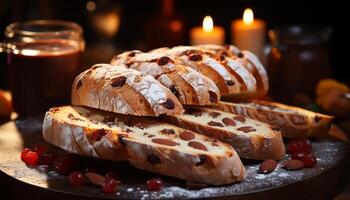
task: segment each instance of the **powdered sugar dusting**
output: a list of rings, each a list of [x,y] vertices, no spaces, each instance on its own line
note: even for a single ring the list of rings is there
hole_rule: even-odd
[[[171,94],[169,90],[163,86],[156,80],[151,76],[143,76],[139,71],[132,69],[127,69],[124,65],[116,66],[111,65],[107,64],[99,64],[94,66],[100,66],[91,72],[91,77],[84,77],[92,80],[95,87],[91,87],[91,89],[84,93],[81,93],[82,97],[78,98],[82,101],[77,103],[80,105],[83,105],[101,109],[114,112],[118,112],[126,114],[137,114],[132,110],[130,106],[120,99],[121,98],[118,93],[113,93],[113,86],[111,86],[111,82],[114,78],[121,77],[121,76],[126,77],[126,84],[133,88],[143,96],[144,96],[155,113],[157,115],[166,113],[167,111],[161,104],[169,98]],[[86,97],[90,97],[86,101]],[[171,98],[175,101],[175,97]]]
[[[266,90],[267,90],[269,86],[267,73],[266,70],[257,57],[252,52],[244,50],[244,51],[241,52],[243,53],[245,58],[249,60],[254,66],[255,68],[258,72],[263,82],[263,85]]]
[[[144,96],[148,101],[155,112],[156,113],[164,113],[164,107],[160,104],[166,101],[167,99],[167,91],[169,91],[151,76],[145,76],[143,80],[143,81],[138,82],[136,83],[132,83],[131,86],[132,86]]]
[[[209,98],[209,91],[216,93],[216,94],[220,99],[220,95],[219,90],[213,81],[200,73],[191,68],[187,67],[185,67],[186,69],[186,73],[181,73],[181,77],[189,83],[195,91],[198,97],[198,98],[200,105],[204,105],[208,104]]]
[[[248,91],[256,91],[256,80],[252,74],[246,69],[237,61],[232,59],[233,58],[226,57],[227,62],[227,66],[231,68],[232,68],[232,70],[236,72],[243,80],[243,81],[247,87]]]

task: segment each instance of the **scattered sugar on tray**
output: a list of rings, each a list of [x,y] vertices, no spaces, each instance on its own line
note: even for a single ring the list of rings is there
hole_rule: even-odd
[[[285,173],[281,173],[277,175],[279,176],[277,177],[286,177],[291,176],[289,174]]]
[[[265,179],[266,177],[266,176],[262,174],[259,174],[255,176],[255,178],[260,180],[261,179]]]
[[[322,144],[317,143],[313,143],[314,151],[318,162],[315,168],[308,168],[297,171],[287,171],[278,165],[278,166],[273,173],[262,175],[266,177],[264,178],[256,172],[260,163],[246,165],[246,181],[226,186],[205,188],[197,190],[188,190],[177,186],[165,187],[160,192],[151,192],[145,189],[141,189],[140,185],[128,186],[122,184],[119,192],[115,194],[121,197],[136,199],[147,199],[152,198],[156,199],[163,198],[206,198],[224,194],[227,195],[235,195],[246,192],[248,189],[251,191],[257,190],[289,184],[306,179],[318,173],[327,169],[343,158],[344,152],[340,150],[338,151],[331,150],[334,145],[328,142],[322,142]],[[20,179],[25,180],[29,177],[37,177],[35,182],[39,181],[40,184],[48,179],[58,180],[59,179],[65,179],[66,177],[58,174],[52,170],[48,171],[47,173],[43,173],[35,169],[30,169],[26,167],[24,171],[22,168],[25,167],[22,163],[20,165],[10,162],[0,167],[17,178],[21,177]],[[289,159],[289,156],[285,156],[283,160],[278,163],[282,163],[284,159]],[[129,188],[133,189],[133,192],[126,192]],[[323,152],[323,149],[331,149],[328,151]]]

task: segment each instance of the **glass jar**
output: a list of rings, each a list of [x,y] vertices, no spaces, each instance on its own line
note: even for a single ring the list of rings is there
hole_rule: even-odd
[[[310,101],[314,96],[316,84],[319,80],[330,76],[330,65],[328,49],[326,45],[331,31],[327,28],[322,28],[299,26],[291,26],[269,31],[269,38],[271,42],[271,47],[267,63],[270,82],[270,95],[274,99],[290,103],[297,103],[300,101]]]
[[[70,97],[71,85],[78,72],[80,64],[80,53],[84,50],[83,29],[77,24],[72,22],[51,20],[33,20],[35,21],[18,22],[8,25],[5,31],[5,39],[1,49],[7,53],[7,62],[9,74],[9,79],[13,102],[14,110],[21,116],[27,116],[41,113],[54,106],[70,103]]]

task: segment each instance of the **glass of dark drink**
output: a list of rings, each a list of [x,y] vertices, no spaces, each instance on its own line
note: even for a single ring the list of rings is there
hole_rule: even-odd
[[[9,74],[10,86],[13,98],[13,106],[15,111],[21,116],[28,116],[41,113],[54,106],[70,103],[70,95],[71,85],[78,72],[80,64],[80,55],[84,48],[83,29],[77,24],[72,22],[52,20],[33,20],[35,21],[18,22],[8,25],[5,31],[5,44],[2,45],[7,53],[7,61]]]

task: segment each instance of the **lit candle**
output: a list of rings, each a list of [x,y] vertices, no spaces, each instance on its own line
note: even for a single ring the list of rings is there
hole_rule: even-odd
[[[202,27],[195,27],[191,29],[190,34],[190,40],[192,45],[207,44],[216,44],[220,45],[224,44],[225,36],[225,32],[223,28],[218,26],[214,26],[212,18],[210,16],[206,16],[203,21]]]
[[[252,10],[250,8],[246,8],[243,15],[243,20],[234,20],[231,25],[232,30],[233,44],[237,46],[239,48],[245,50],[249,50],[256,54],[261,60],[263,57],[263,50],[265,42],[265,38],[266,24],[263,20],[259,19],[254,19],[254,15]]]

